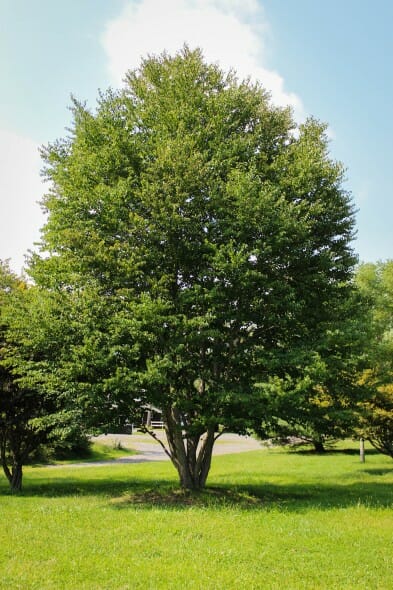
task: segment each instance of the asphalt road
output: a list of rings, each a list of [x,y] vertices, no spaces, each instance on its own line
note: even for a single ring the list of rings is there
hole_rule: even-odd
[[[165,461],[169,459],[159,443],[153,440],[151,436],[143,433],[137,433],[132,435],[114,434],[101,435],[91,439],[93,440],[113,447],[120,444],[124,448],[133,449],[137,453],[132,455],[109,461],[77,463],[72,464],[72,467],[89,467],[113,464],[136,463],[156,461]],[[256,450],[263,448],[262,442],[248,436],[241,436],[229,433],[224,433],[216,442],[214,446],[213,455],[231,454]],[[161,440],[165,441],[165,435],[163,431],[156,430],[155,432]]]

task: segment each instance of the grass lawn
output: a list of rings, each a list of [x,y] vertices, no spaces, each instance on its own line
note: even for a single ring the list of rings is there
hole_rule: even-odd
[[[169,463],[126,464],[83,468],[71,465],[55,467],[30,467],[25,469],[24,492],[19,496],[9,496],[6,479],[0,475],[0,589],[47,590],[194,589],[202,590],[235,589],[287,590],[344,589],[388,590],[393,586],[393,463],[390,458],[369,451],[365,464],[360,464],[357,453],[333,451],[322,456],[298,452],[268,449],[233,455],[219,456],[214,459],[207,490],[198,496],[182,495],[177,489],[175,472]]]
[[[70,459],[61,460],[56,461],[57,464],[65,465],[74,463],[108,461],[119,459],[135,454],[136,451],[126,448],[119,444],[102,444],[94,442],[90,445],[87,454]]]

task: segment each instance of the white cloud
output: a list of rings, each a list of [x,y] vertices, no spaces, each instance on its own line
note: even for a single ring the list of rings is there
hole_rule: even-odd
[[[38,204],[44,192],[44,188],[39,174],[41,163],[37,144],[32,140],[9,131],[0,130],[0,260],[10,258],[11,268],[19,274],[24,263],[24,256],[28,249],[33,249],[33,243],[39,239],[39,228],[43,225],[44,217]]]
[[[122,12],[119,16],[108,23],[102,37],[102,43],[107,55],[109,72],[113,84],[119,86],[127,70],[138,67],[140,60],[148,54],[160,54],[164,49],[172,54],[178,51],[186,42],[191,48],[200,47],[208,61],[218,62],[224,70],[235,69],[240,77],[248,77],[261,82],[270,92],[274,103],[283,106],[289,105],[293,107],[297,120],[304,119],[304,109],[301,101],[297,94],[286,91],[284,80],[279,74],[265,67],[264,63],[266,55],[265,44],[269,29],[260,3],[254,0],[131,0],[126,3]]]

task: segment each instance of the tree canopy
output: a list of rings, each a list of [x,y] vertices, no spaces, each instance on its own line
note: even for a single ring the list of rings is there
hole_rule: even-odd
[[[362,382],[369,390],[369,395],[360,407],[360,434],[367,439],[381,452],[393,457],[393,260],[383,262],[362,264],[357,271],[356,280],[359,289],[369,306],[369,312],[365,317],[364,330],[368,335],[368,368],[363,372]]]
[[[65,380],[71,389],[82,391],[93,409],[131,413],[148,403],[162,408],[168,443],[167,450],[185,488],[201,488],[207,479],[215,437],[226,427],[243,432],[264,409],[264,400],[257,385],[300,369],[348,291],[355,258],[350,246],[355,221],[350,197],[342,187],[343,167],[330,159],[324,125],[313,119],[297,127],[289,109],[274,107],[262,86],[238,79],[205,62],[200,51],[185,48],[173,57],[165,54],[143,60],[138,70],[128,72],[124,89],[100,94],[95,112],[74,99],[71,135],[42,149],[50,188],[43,203],[49,217],[41,235],[45,256],[33,258],[30,271],[37,284],[74,301],[70,314],[80,324],[68,353],[73,362]]]
[[[265,411],[255,429],[261,436],[285,442],[289,439],[300,442],[312,443],[317,452],[324,452],[325,445],[356,434],[358,423],[358,407],[369,397],[369,390],[361,377],[369,364],[369,355],[367,351],[369,345],[368,330],[364,331],[367,315],[367,308],[355,287],[347,293],[348,297],[344,301],[340,300],[331,319],[320,324],[320,336],[312,341],[305,341],[293,351],[298,359],[296,365],[291,367],[284,365],[287,373],[283,376],[274,375],[267,383],[259,385],[265,398]]]
[[[82,430],[80,416],[83,410],[75,405],[69,390],[65,396],[59,362],[61,358],[66,358],[67,344],[67,334],[70,335],[69,314],[65,315],[63,306],[58,305],[59,298],[54,294],[29,285],[21,278],[12,273],[7,263],[0,263],[0,458],[3,470],[14,493],[22,489],[23,466],[41,446],[53,442],[59,447],[72,444],[70,440],[81,436]]]
[[[27,297],[27,286],[24,281],[12,273],[7,262],[0,262],[0,457],[3,470],[8,480],[12,491],[20,491],[22,484],[22,467],[29,456],[45,438],[47,427],[43,425],[50,413],[49,405],[43,396],[37,391],[32,382],[23,381],[22,374],[26,373],[27,365],[31,365],[28,358],[23,358],[22,347],[16,344],[10,328],[11,320],[24,305]]]

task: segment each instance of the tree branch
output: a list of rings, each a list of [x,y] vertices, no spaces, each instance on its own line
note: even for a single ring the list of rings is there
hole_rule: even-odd
[[[172,460],[172,455],[165,445],[160,439],[154,431],[149,429],[146,427],[142,427],[140,430],[145,433],[149,434],[155,441],[159,443],[168,457]]]
[[[223,434],[228,431],[225,428],[217,434],[214,438],[214,442]]]

